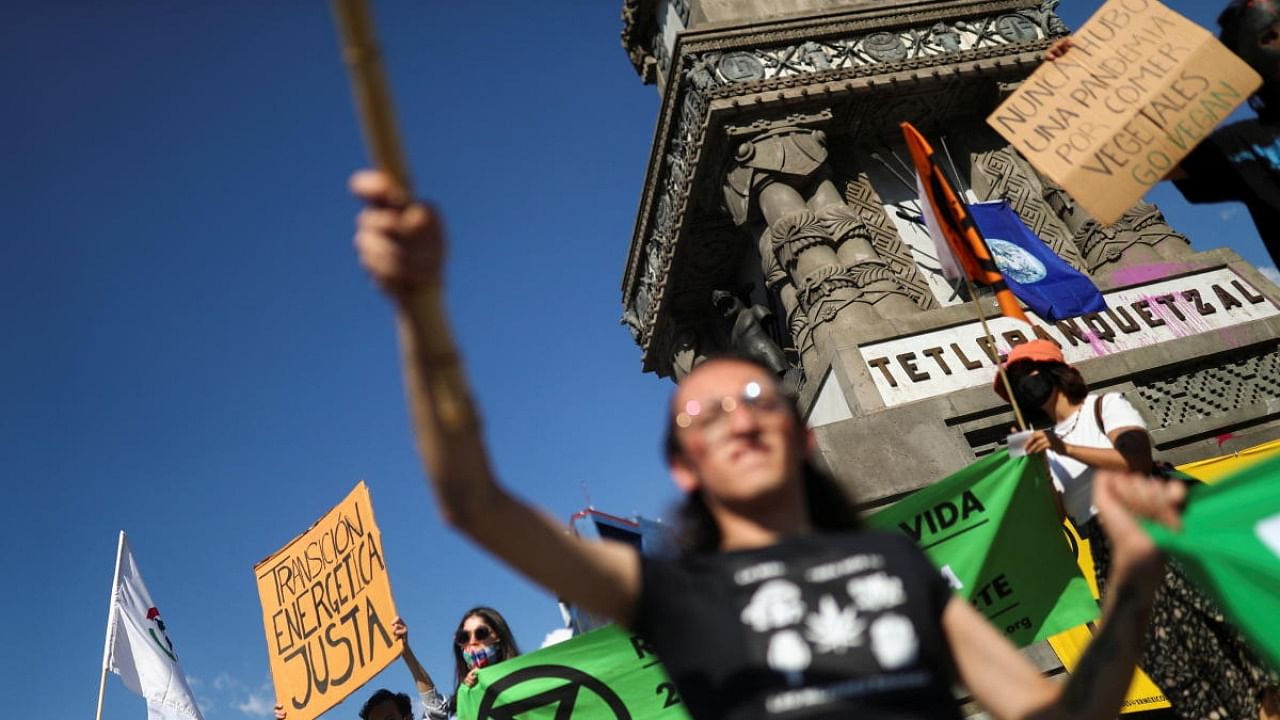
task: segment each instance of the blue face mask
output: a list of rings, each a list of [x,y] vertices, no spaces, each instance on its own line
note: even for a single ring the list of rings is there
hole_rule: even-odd
[[[462,657],[467,668],[470,669],[477,669],[486,667],[497,663],[500,659],[499,644],[495,643],[487,646],[481,646],[477,649],[473,650],[465,649],[461,650]]]

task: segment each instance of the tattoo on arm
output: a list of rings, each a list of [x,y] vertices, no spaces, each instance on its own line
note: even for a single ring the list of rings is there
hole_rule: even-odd
[[[1061,701],[1063,709],[1070,715],[1082,714],[1090,709],[1090,701],[1098,697],[1094,692],[1105,676],[1115,676],[1116,672],[1135,664],[1139,655],[1150,610],[1150,603],[1144,599],[1145,593],[1132,582],[1123,582],[1115,588],[1116,595],[1114,604],[1099,633],[1094,637],[1080,663],[1064,688]],[[1130,675],[1126,673],[1124,679],[1126,688]],[[1117,662],[1123,663],[1124,668],[1116,667]]]

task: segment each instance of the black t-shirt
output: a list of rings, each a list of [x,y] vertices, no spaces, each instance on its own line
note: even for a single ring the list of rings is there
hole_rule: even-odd
[[[1252,216],[1260,237],[1274,261],[1280,262],[1280,124],[1251,120],[1245,120],[1223,126],[1195,148],[1179,165],[1187,176],[1174,182],[1188,202],[1196,203],[1243,202]]]
[[[636,629],[650,642],[670,674],[695,720],[789,718],[918,718],[960,718],[951,689],[956,672],[941,625],[941,615],[952,594],[947,583],[921,551],[905,535],[862,531],[797,536],[766,548],[713,554],[676,560],[645,558]]]

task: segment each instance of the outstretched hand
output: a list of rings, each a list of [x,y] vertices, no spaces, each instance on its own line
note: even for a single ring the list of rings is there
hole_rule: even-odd
[[[393,621],[392,626],[392,633],[395,638],[401,640],[407,645],[409,632],[406,624],[401,617],[397,616]]]
[[[1036,430],[1027,438],[1024,453],[1030,455],[1050,450],[1060,455],[1066,455],[1065,444],[1059,436],[1051,430]]]
[[[440,286],[445,255],[444,231],[440,215],[436,210],[409,197],[386,173],[369,169],[354,173],[349,182],[350,191],[368,205],[357,216],[354,242],[361,263],[386,294],[400,302],[406,302],[423,290]]]

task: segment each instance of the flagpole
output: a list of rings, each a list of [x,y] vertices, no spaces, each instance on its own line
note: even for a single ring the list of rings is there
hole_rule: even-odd
[[[1004,387],[1010,403],[1012,407],[1019,430],[1024,431],[1028,429],[1020,408],[1012,390],[1011,384],[1003,365],[999,360],[999,355],[993,347],[994,359],[999,379]],[[994,336],[989,327],[986,316],[981,306],[980,298],[971,280],[966,273],[962,273],[965,283],[978,315],[984,335],[994,340]]]
[[[97,708],[95,720],[101,720],[110,653],[115,627],[115,604],[120,574],[120,567],[125,539],[125,532],[121,530],[119,536],[117,554],[110,598],[107,628],[101,672],[100,685],[97,701]]]

